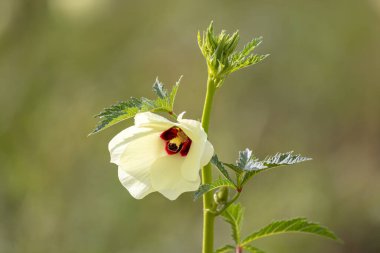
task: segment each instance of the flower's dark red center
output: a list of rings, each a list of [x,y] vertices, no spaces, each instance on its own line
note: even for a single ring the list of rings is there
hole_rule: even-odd
[[[177,127],[173,127],[163,132],[160,136],[165,142],[165,149],[168,155],[173,155],[178,153],[182,156],[186,156],[188,153],[190,149],[192,141],[191,140],[184,132],[183,130]]]

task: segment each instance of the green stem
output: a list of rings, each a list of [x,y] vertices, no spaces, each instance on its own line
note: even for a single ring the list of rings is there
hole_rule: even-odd
[[[212,209],[213,201],[213,196],[211,191],[203,195],[203,242],[202,253],[213,253],[214,233],[214,221],[215,217],[210,210]],[[209,76],[207,83],[207,89],[205,101],[203,110],[202,119],[202,126],[205,132],[208,133],[211,113],[213,99],[216,89],[215,85],[212,79]],[[203,167],[202,174],[202,184],[208,184],[212,182],[212,170],[211,163],[210,163]]]

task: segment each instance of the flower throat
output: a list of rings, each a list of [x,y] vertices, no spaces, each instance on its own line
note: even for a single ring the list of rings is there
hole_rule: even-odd
[[[163,132],[160,136],[164,141],[166,141],[165,145],[165,149],[168,155],[173,155],[178,153],[182,156],[186,156],[188,153],[190,149],[192,141],[185,133],[183,130],[177,127],[173,127]]]

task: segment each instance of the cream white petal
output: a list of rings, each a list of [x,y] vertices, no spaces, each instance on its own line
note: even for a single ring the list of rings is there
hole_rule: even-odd
[[[200,184],[200,178],[198,178],[197,181],[192,182],[184,180],[183,179],[178,183],[181,187],[182,188],[168,189],[163,189],[159,191],[160,193],[170,200],[174,200],[178,198],[182,193],[187,192],[195,191],[199,188]]]
[[[109,162],[119,165],[120,163],[121,156],[124,152],[127,145],[134,140],[142,136],[143,136],[152,131],[151,129],[145,128],[138,128],[134,126],[132,126],[122,131],[118,134],[110,141],[108,146],[111,157],[111,161]]]
[[[140,173],[139,177],[138,178],[131,175],[127,173],[123,170],[119,168],[118,171],[118,176],[121,183],[129,192],[133,197],[137,199],[141,199],[143,198],[150,193],[154,191],[151,185],[150,181],[150,177],[149,173]]]
[[[169,199],[172,200],[176,199],[181,193],[190,191],[194,191],[199,188],[200,182],[200,177],[198,177],[193,181],[186,180],[182,177],[181,168],[187,157],[182,157],[179,155],[173,155],[160,158],[156,162],[152,164],[151,169],[151,178],[152,186],[155,190],[159,192]]]
[[[200,186],[200,177],[199,172],[202,166],[208,163],[214,152],[213,147],[207,139],[207,135],[198,121],[182,118],[184,113],[179,114],[177,123],[172,122],[161,116],[150,112],[140,113],[135,116],[135,125],[126,129],[114,137],[109,144],[109,148],[111,155],[111,162],[118,164],[119,168],[118,174],[120,180],[124,187],[128,189],[132,196],[139,199],[154,191],[158,191],[170,200],[175,200],[182,192],[195,191]],[[186,156],[181,156],[179,153],[174,155],[168,155],[165,149],[166,142],[160,138],[161,133],[174,126],[180,127],[192,141],[190,149]]]
[[[133,176],[141,171],[149,171],[152,164],[158,159],[163,156],[167,156],[165,149],[165,141],[160,138],[161,132],[149,132],[149,133],[133,140],[126,145],[123,153],[120,158],[120,165],[122,165],[122,169]]]
[[[204,150],[202,155],[201,158],[201,166],[204,166],[209,163],[214,153],[214,149],[212,144],[207,140],[204,146]]]
[[[135,117],[135,126],[138,127],[150,128],[154,129],[158,131],[163,131],[168,129],[174,125],[174,123],[163,117],[159,115],[149,112],[145,112],[143,113],[138,113]]]
[[[177,119],[178,121],[182,120],[184,115],[186,112],[187,111],[184,111],[178,115]]]
[[[200,176],[199,172],[201,168],[201,161],[202,153],[204,149],[204,143],[196,142],[193,141],[191,145],[190,149],[182,164],[181,168],[181,172],[184,179],[188,180],[193,181]]]
[[[207,139],[207,135],[204,131],[202,127],[200,122],[198,121],[188,119],[184,119],[178,118],[178,122],[180,122],[175,125],[179,127],[180,127],[192,141],[196,142],[201,141],[201,142]]]
[[[186,159],[182,165],[181,169],[182,175],[186,180],[190,180],[192,181],[199,177],[199,172],[203,166],[207,164],[210,160],[214,152],[213,146],[212,146],[210,142],[206,140],[204,143],[193,143],[187,156]]]
[[[199,171],[201,167],[209,162],[214,151],[212,146],[207,140],[207,135],[204,131],[199,121],[192,120],[186,119],[182,119],[183,112],[178,118],[178,126],[189,136],[192,141],[192,145],[191,146],[185,162],[181,169],[182,174],[185,179],[190,180],[195,180],[199,175]]]

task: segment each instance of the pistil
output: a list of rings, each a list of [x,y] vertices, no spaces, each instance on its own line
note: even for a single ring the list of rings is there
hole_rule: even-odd
[[[165,149],[168,155],[173,155],[178,153],[182,156],[187,156],[188,153],[190,149],[192,141],[191,140],[185,133],[183,130],[177,127],[173,127],[161,133],[160,138],[165,141]]]

